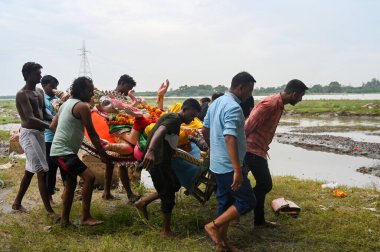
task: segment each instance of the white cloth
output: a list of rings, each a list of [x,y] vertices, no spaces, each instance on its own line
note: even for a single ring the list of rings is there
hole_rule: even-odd
[[[44,132],[38,131],[40,130],[22,128],[22,126],[20,130],[19,140],[20,144],[24,151],[26,155],[26,165],[25,169],[32,173],[37,173],[41,171],[46,172],[49,170],[48,165],[46,159],[46,148],[44,138]]]

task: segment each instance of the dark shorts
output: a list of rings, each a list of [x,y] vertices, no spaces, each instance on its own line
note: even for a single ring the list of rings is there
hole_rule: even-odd
[[[174,172],[170,166],[155,166],[150,172],[151,177],[155,188],[158,193],[161,200],[161,211],[164,213],[171,213],[173,208],[175,204],[175,193],[179,190],[181,186],[179,181]]]
[[[231,187],[233,180],[233,176],[234,172],[231,172],[223,174],[218,174],[214,173],[215,179],[216,177],[217,190],[216,194],[218,202],[218,216],[225,212],[231,205],[234,205],[239,213],[241,215],[250,211],[255,207],[256,201],[249,179],[247,177],[247,171],[243,170],[243,182],[241,186],[237,191],[233,191]]]
[[[61,167],[69,176],[71,176],[75,178],[87,169],[87,167],[79,158],[76,154],[69,154],[71,155],[59,156],[53,156],[51,157],[55,163]]]

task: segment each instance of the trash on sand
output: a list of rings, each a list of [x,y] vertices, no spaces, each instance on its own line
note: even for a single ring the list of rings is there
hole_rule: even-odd
[[[338,184],[333,182],[329,182],[331,183],[322,184],[321,186],[323,189],[327,188],[334,189],[338,187]]]
[[[42,229],[46,232],[51,232],[52,230],[52,226],[46,226]]]
[[[8,163],[0,165],[0,170],[3,170],[8,169],[12,167],[12,163],[10,162],[8,162]]]
[[[339,189],[333,189],[332,192],[333,196],[337,197],[341,197],[342,198],[347,196],[349,195],[345,192]]]
[[[360,151],[360,147],[358,146],[356,146],[352,149],[355,151]]]
[[[300,213],[301,209],[298,205],[293,202],[289,200],[285,200],[285,198],[281,197],[283,198],[274,199],[271,204],[273,211],[278,214],[280,213],[287,214],[292,216],[296,216]]]

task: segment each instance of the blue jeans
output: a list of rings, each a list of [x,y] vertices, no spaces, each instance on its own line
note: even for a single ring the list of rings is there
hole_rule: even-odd
[[[234,172],[231,172],[223,174],[219,174],[213,173],[216,179],[217,189],[216,195],[218,202],[218,216],[224,213],[230,206],[234,205],[239,213],[241,215],[250,211],[255,207],[256,201],[249,179],[247,177],[247,172],[243,167],[243,180],[242,184],[237,191],[233,191],[231,187],[233,182],[233,178]]]

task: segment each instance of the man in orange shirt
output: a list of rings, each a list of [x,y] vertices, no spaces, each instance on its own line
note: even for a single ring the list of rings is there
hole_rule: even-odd
[[[303,96],[308,88],[302,81],[295,79],[288,82],[283,92],[269,96],[265,98],[254,107],[245,123],[245,132],[247,140],[247,151],[244,162],[247,167],[252,173],[256,181],[256,185],[253,189],[257,202],[254,212],[254,226],[274,226],[276,223],[266,221],[264,215],[264,211],[265,195],[271,191],[272,187],[272,179],[269,171],[267,159],[269,146],[273,138],[284,109],[284,105],[289,104],[294,105],[301,101]]]

